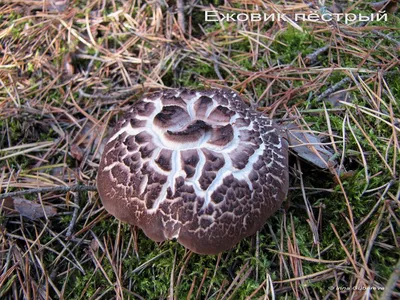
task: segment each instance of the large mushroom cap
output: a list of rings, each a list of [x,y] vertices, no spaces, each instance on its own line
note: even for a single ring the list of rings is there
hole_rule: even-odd
[[[280,135],[272,120],[248,107],[236,93],[229,90],[214,89],[201,91],[181,89],[160,91],[145,96],[139,100],[118,124],[106,145],[100,164],[97,181],[100,197],[107,211],[122,221],[139,226],[148,237],[158,242],[175,238],[184,246],[199,254],[214,254],[229,249],[242,239],[255,233],[281,205],[286,196],[288,188],[287,143]]]

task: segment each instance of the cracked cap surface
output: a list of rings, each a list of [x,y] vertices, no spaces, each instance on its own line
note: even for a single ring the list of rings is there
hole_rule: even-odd
[[[247,106],[235,92],[226,89],[194,90],[179,89],[175,90],[165,90],[145,95],[132,108],[116,126],[104,149],[99,168],[97,183],[101,200],[107,211],[119,219],[142,229],[148,237],[157,242],[175,238],[183,245],[196,253],[205,254],[215,254],[230,248],[242,239],[255,233],[281,205],[288,191],[288,146],[271,119]]]

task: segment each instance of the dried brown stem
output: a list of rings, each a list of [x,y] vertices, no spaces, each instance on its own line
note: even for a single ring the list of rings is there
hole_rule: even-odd
[[[184,0],[177,0],[177,6],[178,20],[179,26],[180,26],[183,33],[186,33],[186,28],[184,12]]]
[[[95,186],[79,185],[74,185],[72,186],[63,186],[49,187],[37,188],[26,190],[21,191],[4,193],[0,195],[0,199],[3,199],[9,197],[21,196],[31,194],[38,193],[59,192],[76,192],[93,191],[97,191],[97,187]]]

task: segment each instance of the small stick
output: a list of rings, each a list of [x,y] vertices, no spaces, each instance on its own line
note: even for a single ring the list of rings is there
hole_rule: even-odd
[[[80,185],[76,184],[78,185],[66,186],[61,186],[49,187],[37,188],[22,190],[24,191],[11,192],[0,194],[0,199],[4,199],[8,197],[22,196],[23,195],[38,193],[57,192],[76,192],[93,191],[97,191],[97,187],[95,186]]]
[[[314,63],[317,59],[318,56],[329,50],[329,49],[331,45],[327,45],[322,47],[318,49],[317,49],[312,53],[308,54],[305,58],[305,63],[308,65]]]
[[[395,44],[396,44],[397,47],[400,47],[400,42],[398,41],[394,38],[377,30],[372,30],[372,34],[373,33]]]
[[[256,272],[255,276],[256,278],[256,282],[258,282],[259,276],[259,256],[260,246],[259,229],[256,234],[256,250],[255,254],[256,262],[256,268],[255,272]]]
[[[322,93],[317,97],[317,102],[321,101],[322,100],[331,94],[339,90],[345,85],[351,82],[351,78],[350,77],[346,77],[332,86],[330,87]],[[361,78],[366,78],[366,75],[362,75]]]
[[[214,69],[216,74],[220,80],[225,82],[225,86],[226,84],[226,83],[224,79],[219,70],[219,66],[218,59],[214,51],[214,50],[213,48],[212,62],[213,60]]]
[[[184,8],[184,0],[177,0],[177,6],[178,20],[179,26],[180,26],[183,33],[185,34],[186,32],[185,25]]]
[[[392,299],[392,293],[395,287],[400,276],[400,260],[398,260],[393,272],[388,280],[383,293],[381,296],[381,299],[387,300]]]
[[[78,216],[79,210],[79,206],[80,196],[79,192],[75,192],[74,195],[74,203],[75,205],[73,213],[72,218],[69,225],[67,230],[66,235],[67,240],[69,240],[71,238],[74,227]]]
[[[316,100],[318,102],[322,100],[331,94],[339,90],[345,85],[351,82],[351,78],[349,77],[347,77],[343,79],[330,87],[325,91],[318,96]],[[387,76],[389,75],[396,74],[397,76],[398,71],[396,70],[392,71],[387,71],[389,72],[384,71],[383,74],[383,75]],[[370,75],[364,74],[366,75],[360,75],[359,77],[362,79],[372,78],[377,74]]]

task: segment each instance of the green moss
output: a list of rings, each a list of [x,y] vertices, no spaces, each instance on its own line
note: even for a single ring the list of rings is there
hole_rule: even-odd
[[[293,27],[289,26],[286,30],[279,34],[272,45],[272,49],[278,54],[271,53],[271,57],[278,61],[282,64],[289,64],[300,54],[304,57],[308,54],[319,48],[323,46],[325,42],[317,40],[314,34],[308,32],[305,28],[303,32]]]
[[[191,87],[193,88],[202,86],[201,82],[198,79],[200,76],[207,79],[218,78],[212,65],[207,62],[199,61],[187,60],[189,61],[183,60],[178,67],[183,69],[179,71],[168,70],[162,79],[165,86],[178,86]]]

